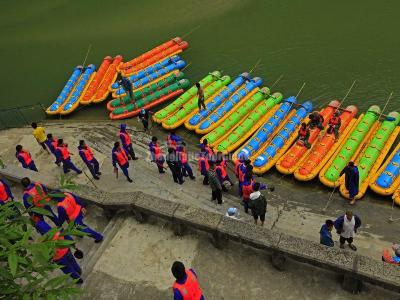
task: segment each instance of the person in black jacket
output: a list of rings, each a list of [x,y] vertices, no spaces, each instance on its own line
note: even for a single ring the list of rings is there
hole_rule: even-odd
[[[341,171],[340,175],[341,177],[344,173],[345,175],[345,186],[349,194],[350,204],[353,205],[355,204],[355,198],[359,191],[359,172],[357,166],[355,166],[354,162],[350,161],[346,167]]]
[[[166,161],[168,166],[171,171],[173,178],[174,182],[181,184],[185,183],[183,179],[181,163],[178,156],[173,148],[169,148],[168,150],[168,154],[166,156]]]

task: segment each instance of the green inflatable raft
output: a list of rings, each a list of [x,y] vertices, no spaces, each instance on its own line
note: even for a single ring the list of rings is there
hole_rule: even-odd
[[[178,98],[170,104],[164,108],[160,110],[153,115],[153,122],[160,123],[179,109],[186,103],[190,100],[197,95],[197,87],[194,85],[188,90]],[[199,81],[200,85],[205,89],[212,83],[221,77],[221,72],[217,71],[209,73],[209,74]]]

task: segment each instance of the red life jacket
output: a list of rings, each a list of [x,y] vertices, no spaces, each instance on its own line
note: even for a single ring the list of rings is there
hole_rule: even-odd
[[[44,204],[38,203],[42,200],[46,200],[44,201],[48,202],[50,201],[50,197],[47,196],[47,195],[40,184],[36,182],[35,182],[33,187],[24,191],[24,195],[27,195],[32,198],[32,202],[34,206],[39,207],[43,207],[46,205]]]
[[[244,182],[245,176],[246,174],[246,170],[244,171],[243,172],[241,167],[245,164],[242,163],[238,170],[238,178],[240,182]]]
[[[176,141],[172,139],[170,133],[167,137],[167,144],[169,148],[172,148],[176,150],[177,145]]]
[[[306,137],[308,132],[307,128],[305,128],[301,127],[299,130],[299,136],[302,138]]]
[[[215,171],[220,170],[221,172],[222,179],[223,178],[225,178],[227,174],[226,170],[225,169],[222,165],[218,165],[215,167]]]
[[[121,166],[125,165],[128,161],[128,157],[125,151],[125,150],[120,147],[120,148],[115,151],[114,152],[114,153],[116,156],[118,162],[120,166]]]
[[[29,165],[32,161],[30,153],[24,150],[22,150],[17,154],[22,157],[26,165]]]
[[[239,170],[241,166],[241,165],[244,163],[238,160],[236,161],[235,162],[235,167],[234,171],[237,178],[239,177]]]
[[[160,147],[158,143],[153,143],[152,141],[152,145],[154,150],[154,155],[156,160],[160,160],[158,159],[162,156],[162,152]]]
[[[51,142],[52,147],[55,149],[57,148],[57,139],[53,138],[53,140]]]
[[[131,140],[130,135],[128,133],[120,131],[119,133],[120,137],[121,135],[124,136],[124,140],[126,141],[126,145],[130,145],[132,143]]]
[[[53,260],[55,261],[59,260],[65,256],[68,253],[69,249],[70,248],[57,248],[55,249],[55,253],[53,256]],[[53,241],[60,240],[64,240],[64,236],[60,236],[60,232],[58,230],[54,235],[52,239]]]
[[[61,156],[62,160],[68,160],[66,159],[70,158],[70,154],[68,149],[66,145],[62,145],[62,146],[56,148],[61,152]]]
[[[6,203],[9,199],[9,197],[6,191],[5,185],[0,180],[0,202],[2,202]]]
[[[329,124],[332,125],[338,125],[340,122],[340,117],[334,116],[332,116],[329,121]]]
[[[182,152],[178,152],[180,153],[180,157],[181,161],[183,164],[187,163],[187,153],[184,151],[180,151]]]
[[[204,157],[200,157],[198,161],[198,168],[201,173],[201,162],[204,161],[205,163],[206,171],[210,170],[209,169],[209,165],[208,160]]]
[[[195,275],[189,270],[185,270],[186,274],[186,281],[184,284],[180,284],[175,281],[173,285],[173,288],[178,290],[182,296],[184,300],[200,300],[201,296],[202,296],[202,292],[199,286],[198,281]]]
[[[65,210],[69,220],[69,222],[74,221],[81,211],[81,206],[78,204],[76,202],[74,198],[71,194],[65,192],[64,194],[65,196],[63,201],[58,202],[57,206],[60,207],[64,208],[64,210]]]
[[[81,151],[83,151],[83,153],[85,157],[89,162],[93,160],[94,156],[92,151],[90,147],[88,146],[86,146],[86,149],[82,148]]]
[[[254,181],[252,180],[251,179],[250,184],[243,185],[242,187],[242,191],[243,199],[248,201],[250,199],[250,195],[253,191],[253,185]]]

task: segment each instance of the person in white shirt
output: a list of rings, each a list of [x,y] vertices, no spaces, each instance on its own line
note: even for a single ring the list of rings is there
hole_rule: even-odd
[[[339,243],[340,241],[340,248],[344,249],[345,242],[347,241],[351,250],[355,251],[357,250],[356,246],[353,243],[354,236],[358,229],[361,225],[361,221],[359,217],[357,215],[353,215],[352,211],[346,211],[346,214],[336,219],[334,223],[334,226],[340,236]]]

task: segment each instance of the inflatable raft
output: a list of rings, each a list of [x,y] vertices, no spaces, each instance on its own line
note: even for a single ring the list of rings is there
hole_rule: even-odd
[[[192,87],[183,94],[177,99],[167,106],[157,112],[153,116],[153,121],[159,124],[172,115],[185,104],[190,101],[197,99],[197,88],[194,84]],[[209,85],[216,81],[217,79],[221,77],[221,73],[219,71],[215,71],[210,73],[202,79],[199,82],[203,89],[203,90],[207,89]]]
[[[301,124],[311,111],[313,107],[311,102],[307,101],[300,105],[297,105],[295,111],[289,114],[285,120],[287,120],[276,132],[276,133],[270,142],[260,142],[251,138],[251,142],[247,143],[245,147],[235,153],[234,156],[241,159],[250,158],[254,163],[253,173],[258,174],[263,174],[273,167],[277,161],[297,139],[298,135],[298,131]],[[262,146],[258,146],[257,143],[262,144]],[[257,148],[260,149],[254,154]],[[251,157],[248,155],[253,153]]]
[[[138,115],[142,108],[149,109],[181,94],[190,86],[190,81],[186,79],[182,79],[177,82],[151,94],[143,98],[136,101],[136,106],[132,103],[122,107],[117,108],[110,113],[110,118],[114,120],[126,119]]]
[[[123,63],[119,66],[119,70],[121,73],[121,75],[126,77],[131,75],[165,58],[178,54],[184,50],[188,48],[188,43],[177,37],[149,51],[130,61]]]
[[[398,188],[393,195],[393,199],[396,204],[399,205],[400,205],[400,187],[398,187]]]
[[[55,101],[47,108],[46,113],[49,115],[54,115],[58,114],[62,106],[69,97],[79,79],[80,79],[82,72],[83,67],[82,66],[78,66],[76,67],[75,67],[70,77],[59,95]]]
[[[135,90],[145,86],[145,85],[149,84],[153,81],[158,79],[162,79],[163,77],[167,76],[172,72],[176,70],[180,70],[184,68],[186,65],[185,61],[181,60],[177,61],[175,61],[165,67],[162,68],[136,81],[132,82],[132,86],[133,90]],[[112,97],[115,98],[126,95],[126,90],[122,87],[117,88],[119,89],[114,90],[113,94],[112,92]]]
[[[355,197],[355,199],[359,199],[364,196],[371,178],[376,172],[382,163],[388,152],[395,141],[400,131],[400,127],[397,127],[400,121],[400,114],[397,112],[391,112],[374,133],[371,140],[369,141],[367,145],[355,160],[355,164],[358,166],[359,174],[359,192]],[[340,183],[340,192],[342,196],[348,199],[349,197],[347,189],[346,191],[344,180]]]
[[[86,105],[91,103],[93,97],[105,76],[106,73],[113,60],[113,58],[109,56],[108,56],[103,59],[103,61],[95,74],[93,78],[89,84],[88,87],[85,92],[81,97],[79,102],[83,105]]]
[[[343,144],[347,137],[354,128],[357,120],[355,117],[358,111],[358,109],[354,106],[347,106],[340,116],[341,121],[341,125],[339,129],[339,139],[335,141],[334,133],[328,133],[327,127],[322,138],[316,143],[311,152],[310,151],[296,170],[295,169],[294,175],[297,180],[303,181],[307,181],[311,180],[317,176],[324,165],[328,162],[339,146]]]
[[[264,87],[260,90],[259,90],[254,94],[249,99],[245,98],[246,101],[230,114],[219,126],[209,133],[202,138],[207,139],[209,146],[212,147],[220,142],[236,125],[240,124],[259,103],[266,101],[265,98],[270,96],[270,91],[268,87]]]
[[[211,131],[224,122],[236,109],[240,109],[258,90],[259,92],[259,87],[262,83],[262,79],[258,77],[255,77],[248,82],[226,101],[217,108],[199,124],[195,128],[195,132],[198,134],[205,134]]]
[[[184,104],[173,114],[163,120],[162,124],[163,128],[169,130],[177,128],[181,125],[189,118],[194,114],[198,112],[198,100],[196,96],[194,96]],[[223,76],[215,81],[208,85],[204,90],[204,96],[206,105],[211,102],[224,90],[225,86],[231,82],[231,78],[228,76]]]
[[[168,76],[162,79],[152,83],[144,88],[137,90],[133,92],[133,99],[138,100],[156,92],[161,89],[173,84],[178,81],[184,78],[185,74],[179,71],[175,71]],[[111,111],[119,107],[122,107],[132,103],[130,96],[126,94],[126,96],[112,100],[107,103],[107,109]]]
[[[174,55],[152,65],[128,77],[126,77],[131,83],[139,80],[163,68],[180,60],[182,60],[179,55]],[[110,86],[110,90],[114,92],[116,90],[120,88],[119,82],[115,82]]]
[[[277,111],[276,105],[281,101],[283,97],[281,93],[274,93],[273,95],[269,96],[269,98],[258,105],[255,109],[250,112],[250,114],[239,123],[222,138],[215,142],[213,147],[215,152],[220,151],[225,154],[232,152],[245,142],[249,137]]]
[[[118,66],[121,62],[123,58],[119,55],[117,55],[113,60],[113,61],[108,68],[105,74],[103,79],[100,84],[97,90],[92,99],[92,103],[99,103],[105,100],[108,96],[110,92],[109,90],[109,86],[116,80],[118,75],[117,68]]]
[[[308,149],[302,144],[295,143],[276,163],[276,167],[278,171],[284,174],[291,174],[295,171],[305,158],[310,149]],[[323,126],[326,126],[329,120],[333,114],[340,105],[339,101],[334,101],[330,102],[330,104],[320,112],[324,119]],[[320,134],[320,128],[315,127],[310,130],[310,134],[308,142],[312,146],[317,142]]]
[[[221,90],[219,94],[211,99],[205,103],[206,109],[199,110],[195,110],[194,114],[187,119],[184,124],[187,129],[191,130],[195,130],[196,126],[218,107],[225,101],[229,99],[234,93],[245,85],[245,81],[250,80],[250,73],[242,73],[233,81],[223,89]]]
[[[323,167],[319,174],[320,181],[325,185],[332,188],[340,185],[340,173],[349,161],[354,161],[359,152],[363,149],[367,141],[379,125],[378,117],[380,113],[380,108],[377,106],[371,106],[365,114],[360,115],[353,129],[346,139],[332,156],[330,161]]]
[[[372,177],[369,185],[372,190],[377,193],[385,196],[392,195],[400,186],[400,142],[385,162],[379,169]]]

